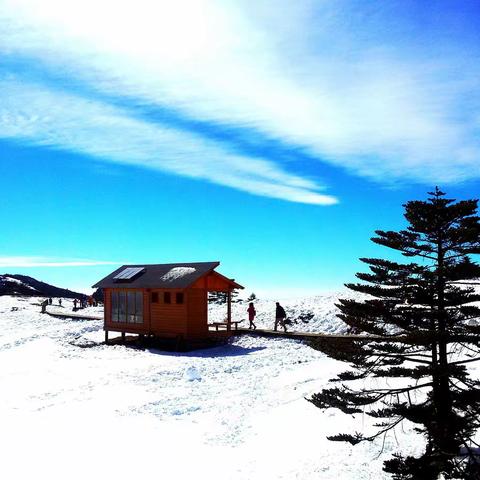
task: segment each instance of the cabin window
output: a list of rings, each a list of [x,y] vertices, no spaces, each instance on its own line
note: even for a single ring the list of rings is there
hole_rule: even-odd
[[[113,291],[111,294],[111,321],[114,322],[118,322],[119,314],[119,298],[118,291]]]
[[[158,303],[159,301],[159,297],[158,292],[152,292],[151,297],[151,303]]]
[[[136,292],[130,291],[128,292],[127,293],[127,305],[128,309],[127,322],[130,323],[136,323],[136,313],[135,315],[136,309]]]
[[[135,292],[135,323],[143,323],[143,292]]]
[[[126,323],[126,319],[127,305],[126,300],[127,302],[127,296],[126,291],[119,291],[118,296],[119,294],[119,301],[118,320],[119,322]]]
[[[139,291],[113,291],[111,294],[111,322],[128,323],[143,323],[143,292]]]
[[[183,304],[184,302],[184,296],[183,292],[177,292],[176,295],[176,303],[179,304]]]
[[[166,304],[170,304],[171,302],[171,293],[169,292],[164,292],[164,303]]]

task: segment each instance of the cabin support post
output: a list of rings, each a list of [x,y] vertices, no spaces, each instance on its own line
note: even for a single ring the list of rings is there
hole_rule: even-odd
[[[227,331],[231,331],[231,291],[229,288],[227,295]]]
[[[105,344],[108,344],[108,330],[105,330]]]

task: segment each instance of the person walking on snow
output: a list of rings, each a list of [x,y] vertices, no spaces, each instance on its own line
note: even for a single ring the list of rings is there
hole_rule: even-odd
[[[256,325],[254,324],[254,320],[256,315],[256,311],[254,306],[252,302],[250,302],[247,310],[249,319],[249,329],[254,328],[252,329],[256,329]]]
[[[277,327],[279,323],[282,325],[285,332],[287,331],[285,321],[286,317],[286,313],[284,309],[280,304],[279,302],[276,302],[276,308],[275,321],[274,330],[277,331]]]
[[[46,313],[46,308],[48,304],[48,299],[45,299],[41,304],[41,313]]]

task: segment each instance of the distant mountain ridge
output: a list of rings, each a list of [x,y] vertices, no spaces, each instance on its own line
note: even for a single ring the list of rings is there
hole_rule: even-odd
[[[0,277],[0,296],[6,295],[25,296],[55,297],[72,298],[86,298],[85,294],[74,292],[70,290],[57,287],[37,280],[28,276],[16,274],[2,274]]]

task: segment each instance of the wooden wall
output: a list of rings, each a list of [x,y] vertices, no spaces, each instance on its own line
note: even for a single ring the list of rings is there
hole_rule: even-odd
[[[176,334],[187,334],[187,296],[184,292],[184,300],[183,304],[179,304],[175,303],[175,294],[183,291],[181,290],[170,290],[151,289],[149,294],[151,299],[152,293],[158,293],[158,303],[150,303],[151,315],[151,323],[150,327],[151,331],[154,335],[165,333]],[[164,302],[164,292],[170,292],[171,298],[171,303],[169,304]]]
[[[188,324],[187,331],[189,336],[205,336],[208,332],[208,303],[207,292],[205,289],[195,288],[191,288],[186,291],[186,296],[188,299]]]
[[[104,289],[103,294],[104,292],[104,325],[105,327],[110,320],[111,316],[111,299],[110,292],[111,294],[111,289]]]
[[[221,291],[226,292],[231,290],[231,284],[221,275],[216,272],[210,272],[208,275],[197,280],[190,288],[197,289],[195,288],[205,289],[208,291]]]

